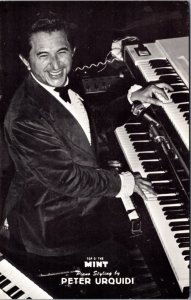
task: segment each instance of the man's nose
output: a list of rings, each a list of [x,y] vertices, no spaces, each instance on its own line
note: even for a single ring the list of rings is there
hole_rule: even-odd
[[[54,57],[51,57],[51,64],[53,67],[53,68],[57,70],[58,68],[59,70],[60,64],[59,60],[56,56],[52,56]]]

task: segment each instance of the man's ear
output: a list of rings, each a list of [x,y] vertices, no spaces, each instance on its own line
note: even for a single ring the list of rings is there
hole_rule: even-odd
[[[19,53],[19,57],[23,63],[24,63],[28,70],[31,70],[29,62],[20,54]]]

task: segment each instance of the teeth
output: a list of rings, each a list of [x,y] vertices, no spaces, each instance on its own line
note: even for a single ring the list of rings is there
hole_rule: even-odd
[[[50,75],[54,76],[59,75],[61,75],[62,71],[58,71],[60,72],[53,72],[55,73],[50,72]]]

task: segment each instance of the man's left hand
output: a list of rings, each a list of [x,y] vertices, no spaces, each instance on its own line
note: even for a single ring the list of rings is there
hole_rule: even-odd
[[[134,174],[135,185],[134,188],[134,193],[137,193],[143,200],[147,200],[147,198],[144,192],[147,192],[151,194],[156,197],[157,195],[154,190],[152,186],[152,183],[146,179],[141,177],[140,174],[136,174],[138,173]]]

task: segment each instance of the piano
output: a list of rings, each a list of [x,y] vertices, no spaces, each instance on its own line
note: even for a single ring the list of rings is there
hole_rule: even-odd
[[[125,60],[131,67],[133,76],[141,79],[143,83],[167,82],[174,88],[174,92],[167,92],[168,95],[172,102],[163,104],[163,107],[153,112],[161,127],[164,131],[168,146],[172,148],[169,152],[169,157],[165,154],[160,144],[153,139],[151,132],[153,124],[134,118],[122,126],[118,127],[115,132],[118,141],[127,162],[132,172],[139,172],[141,176],[150,180],[156,193],[156,197],[145,191],[146,199],[144,203],[171,267],[181,291],[184,292],[189,285],[189,187],[189,176],[188,172],[189,160],[189,100],[188,37],[161,40],[158,40],[154,43],[145,44],[140,47],[139,45],[133,45],[125,46]],[[169,158],[173,152],[172,157],[169,164]],[[168,131],[172,129],[172,126],[174,131]]]
[[[17,268],[6,259],[2,258],[0,262],[0,299],[53,299],[49,294],[42,289],[25,275]]]
[[[138,45],[125,46],[125,60],[128,61],[128,54],[135,65],[143,76],[147,83],[165,82],[169,84],[174,88],[174,92],[167,92],[167,94],[172,101],[173,102],[164,104],[163,107],[164,111],[178,133],[185,145],[187,150],[189,149],[189,42],[188,37],[159,40],[154,43],[149,43],[144,45],[147,50],[145,54],[141,52]]]

